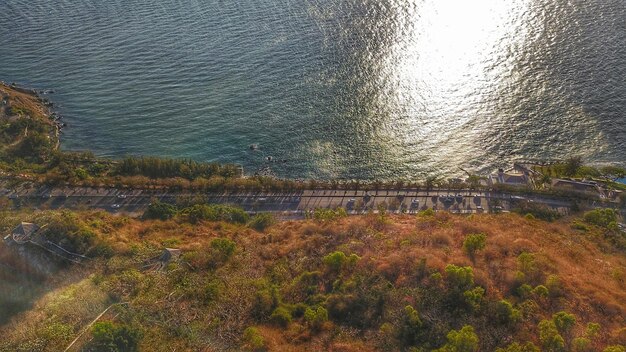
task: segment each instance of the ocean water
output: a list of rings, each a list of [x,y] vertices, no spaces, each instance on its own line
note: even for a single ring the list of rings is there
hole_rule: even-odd
[[[56,91],[51,97],[68,126],[63,133],[62,147],[71,150],[89,149],[102,156],[155,155],[244,164],[247,174],[268,166],[278,176],[365,179],[421,178],[434,175],[460,175],[462,170],[486,172],[517,160],[533,158],[555,159],[579,154],[588,162],[626,164],[626,3],[622,0],[457,0],[108,0],[3,0],[0,5],[0,80]],[[250,144],[258,144],[259,150],[249,150]]]

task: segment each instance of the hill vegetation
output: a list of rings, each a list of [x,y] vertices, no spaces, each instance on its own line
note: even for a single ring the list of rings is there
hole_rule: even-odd
[[[289,351],[312,350],[355,351],[394,350],[419,351],[622,351],[626,342],[626,258],[623,232],[615,225],[615,212],[606,209],[549,222],[513,214],[458,216],[445,213],[422,212],[418,216],[377,214],[349,217],[342,212],[319,212],[310,220],[277,222],[267,215],[252,220],[234,208],[194,205],[172,211],[163,221],[158,215],[137,219],[92,212],[78,213],[65,212],[3,213],[0,224],[6,230],[23,219],[50,224],[43,236],[94,258],[83,266],[62,267],[52,278],[43,279],[49,289],[21,306],[21,312],[10,311],[12,319],[0,328],[2,351],[61,351],[84,330],[73,350],[98,351],[244,350],[255,351]],[[180,249],[182,254],[154,267],[166,247]],[[94,325],[87,325],[108,306],[109,310]],[[14,258],[5,264],[19,269],[20,258]]]

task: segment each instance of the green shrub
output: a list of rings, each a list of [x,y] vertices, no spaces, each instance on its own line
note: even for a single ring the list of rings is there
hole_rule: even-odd
[[[257,285],[258,289],[255,295],[254,303],[253,308],[253,313],[256,317],[260,319],[264,319],[268,318],[271,314],[281,303],[281,299],[280,294],[276,285],[272,285],[268,282],[262,279]]]
[[[519,286],[519,287],[516,291],[517,295],[523,299],[526,299],[532,295],[533,290],[532,286],[531,286],[527,284],[523,284]]]
[[[498,321],[504,324],[513,324],[518,322],[521,318],[521,314],[519,310],[515,309],[511,303],[506,300],[502,300],[497,302],[495,310],[496,316]]]
[[[293,280],[292,285],[293,291],[298,293],[302,295],[302,298],[312,295],[318,291],[318,290],[322,275],[320,271],[312,271],[314,272],[305,271],[299,275]]]
[[[549,295],[549,291],[547,287],[543,285],[538,285],[532,290],[532,294],[539,297],[548,297]]]
[[[565,352],[565,342],[563,338],[560,334],[555,324],[552,320],[542,320],[538,325],[539,332],[539,336],[544,352]]]
[[[346,256],[346,254],[341,251],[336,251],[323,257],[322,260],[323,262],[330,271],[338,273],[344,269],[352,267],[357,263],[360,258],[357,254],[351,254],[350,256]]]
[[[84,254],[96,244],[96,236],[92,229],[82,224],[79,218],[73,213],[67,211],[63,211],[59,214],[53,214],[47,221],[47,226],[42,230],[46,239],[57,244],[66,250],[75,253]]]
[[[287,309],[284,307],[279,306],[279,307],[274,310],[270,316],[270,321],[284,328],[288,326],[292,319],[291,312]]]
[[[421,331],[423,324],[420,318],[418,313],[411,305],[407,305],[403,311],[402,319],[402,324],[400,330],[400,338],[404,345],[412,345],[417,342],[422,331]]]
[[[584,337],[579,337],[574,339],[573,339],[571,344],[571,348],[573,352],[592,352],[593,350],[590,340]]]
[[[561,311],[562,312],[555,313],[552,318],[556,327],[561,334],[568,333],[574,326],[576,322],[576,319],[574,315]]]
[[[615,210],[609,208],[605,209],[597,209],[584,213],[584,221],[590,224],[606,228],[612,223],[617,221],[618,214]]]
[[[453,293],[460,294],[470,289],[474,286],[474,281],[473,270],[471,266],[460,267],[453,264],[450,264],[445,267],[446,278],[446,282],[449,288]]]
[[[125,325],[120,325],[105,321],[95,323],[92,328],[93,341],[89,344],[97,351],[110,352],[129,352],[138,351],[138,343],[141,338],[141,333],[137,330]]]
[[[268,227],[275,223],[276,221],[274,217],[271,213],[261,213],[256,215],[255,215],[249,224],[250,227],[258,231],[263,231]]]
[[[587,337],[589,339],[593,339],[597,337],[599,333],[601,327],[600,324],[596,323],[588,323],[587,328],[586,326],[585,337]]]
[[[476,252],[485,248],[486,244],[486,235],[481,233],[482,234],[471,234],[467,235],[463,243],[463,248],[472,260],[473,260]]]
[[[465,301],[468,305],[473,311],[477,311],[480,309],[485,291],[482,287],[478,286],[470,290],[465,291],[463,295],[465,299]]]
[[[432,217],[435,215],[435,211],[433,209],[429,208],[422,211],[419,211],[417,214],[418,217],[423,217],[421,218],[428,217]]]
[[[548,290],[549,294],[549,296],[553,298],[555,297],[559,297],[562,293],[562,289],[559,277],[556,275],[551,275],[546,279],[546,283],[545,285]]]
[[[315,220],[324,221],[330,221],[347,216],[347,213],[345,209],[340,207],[341,208],[333,209],[319,208],[314,210],[313,217]]]
[[[236,249],[236,243],[228,238],[216,238],[211,241],[210,245],[217,255],[221,261],[225,261],[229,259],[234,253]]]
[[[120,162],[117,166],[115,172],[120,175],[133,176],[137,175],[146,176],[152,178],[168,178],[179,177],[191,180],[199,177],[206,178],[210,178],[214,176],[219,176],[227,178],[237,177],[240,173],[237,166],[228,164],[222,165],[214,163],[206,163],[198,162],[188,159],[173,159],[150,157],[142,157],[138,158],[132,157],[127,157]]]
[[[447,334],[447,343],[441,348],[435,351],[438,352],[474,352],[478,351],[479,345],[479,341],[478,337],[475,333],[473,327],[466,324],[460,331],[452,330]]]
[[[517,258],[518,270],[525,274],[527,276],[532,277],[536,276],[538,270],[537,267],[536,260],[534,254],[526,252],[522,252]]]
[[[257,328],[253,327],[249,327],[244,330],[243,339],[245,343],[244,349],[256,352],[264,351],[266,350],[265,341],[260,333]]]
[[[574,221],[571,226],[573,229],[578,230],[585,232],[587,232],[591,229],[588,226],[583,223],[579,221]]]
[[[167,220],[173,218],[177,213],[176,207],[170,204],[158,201],[152,201],[143,216],[146,219],[154,219]]]
[[[533,218],[540,219],[546,221],[554,221],[560,218],[561,216],[558,212],[542,204],[535,203],[529,202],[518,202],[513,206],[512,211],[527,217],[527,219],[530,214]]]
[[[611,345],[613,346],[609,346],[604,349],[603,352],[626,352],[626,347],[625,347],[621,345]]]
[[[307,308],[305,311],[304,316],[305,320],[314,331],[319,331],[322,327],[324,323],[328,321],[328,311],[320,305],[317,309]]]

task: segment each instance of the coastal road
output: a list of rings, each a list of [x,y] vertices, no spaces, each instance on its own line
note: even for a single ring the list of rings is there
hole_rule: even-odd
[[[331,208],[344,207],[351,215],[372,211],[376,212],[379,207],[383,207],[389,212],[399,212],[414,213],[427,209],[444,210],[456,213],[479,213],[493,211],[510,211],[512,201],[519,197],[503,193],[478,192],[469,190],[386,190],[372,191],[350,190],[308,190],[293,192],[278,192],[200,193],[179,192],[152,190],[129,190],[106,187],[61,187],[35,186],[27,184],[11,187],[5,182],[0,182],[0,203],[3,207],[45,209],[72,209],[76,210],[99,209],[114,213],[121,213],[139,215],[145,211],[150,203],[156,199],[170,203],[181,203],[202,200],[214,204],[228,204],[238,206],[251,213],[260,212],[272,212],[288,218],[303,217],[305,212],[320,208]],[[545,204],[566,214],[571,204],[564,200],[533,196],[533,202]]]

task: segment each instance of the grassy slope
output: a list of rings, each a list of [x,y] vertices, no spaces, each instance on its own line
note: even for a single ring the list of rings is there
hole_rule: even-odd
[[[514,341],[532,341],[540,345],[536,323],[562,310],[575,314],[577,322],[572,331],[563,335],[568,342],[584,333],[586,323],[599,322],[602,326],[600,334],[594,341],[593,350],[599,350],[608,344],[625,343],[626,333],[626,257],[605,241],[602,229],[592,227],[586,231],[571,229],[571,219],[553,223],[530,220],[513,214],[464,217],[441,214],[423,217],[405,216],[383,219],[374,216],[352,217],[329,222],[305,221],[280,223],[260,233],[243,226],[209,222],[192,225],[180,219],[167,221],[143,221],[113,217],[98,212],[80,215],[80,225],[92,229],[100,242],[111,246],[115,254],[110,259],[98,258],[73,279],[69,286],[61,286],[39,299],[32,310],[21,313],[0,330],[5,339],[0,345],[0,350],[57,350],[67,345],[86,323],[111,302],[130,301],[130,305],[105,318],[140,328],[144,334],[139,346],[144,350],[212,350],[237,349],[251,345],[243,336],[243,329],[256,325],[267,350],[368,350],[401,349],[409,347],[401,336],[404,308],[408,303],[418,310],[427,337],[420,337],[412,344],[428,348],[441,347],[448,331],[468,324],[474,326],[483,351],[490,351]],[[449,298],[452,290],[444,270],[447,264],[473,266],[475,284],[485,288],[485,299],[476,312]],[[523,252],[534,253],[536,272],[527,274],[525,281],[534,286],[545,283],[549,275],[557,275],[561,285],[549,285],[550,297],[530,296],[523,298],[513,292],[520,283],[518,255]],[[184,249],[185,264],[172,263],[165,272],[148,272],[140,270],[144,260],[157,254],[164,246]],[[506,324],[495,320],[495,302],[506,297],[522,314],[521,322]],[[324,264],[322,257],[336,250],[361,257],[353,267],[347,265],[337,271]],[[486,233],[487,245],[472,261],[462,248],[463,239],[470,233]],[[328,308],[330,320],[317,326],[300,316],[298,302],[310,307],[321,306]],[[228,259],[210,245],[216,237],[228,237],[236,243],[236,253]],[[293,314],[292,322],[282,327],[268,317],[277,306],[283,306]],[[437,280],[436,272],[444,273],[442,280]],[[308,283],[301,275],[310,272]]]

